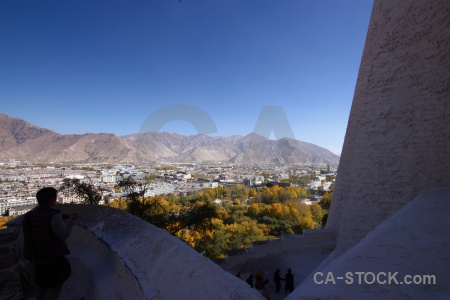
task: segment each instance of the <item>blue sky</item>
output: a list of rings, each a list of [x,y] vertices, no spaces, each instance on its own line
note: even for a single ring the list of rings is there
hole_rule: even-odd
[[[0,112],[63,134],[77,134],[106,132],[121,135],[138,133],[148,118],[159,118],[170,109],[174,110],[173,118],[158,130],[190,135],[200,132],[194,122],[207,115],[217,130],[208,134],[221,136],[246,135],[254,131],[262,110],[273,107],[285,112],[285,119],[281,120],[279,115],[274,116],[273,127],[287,120],[295,138],[339,152],[343,142],[373,2],[367,0],[180,0],[112,1],[32,1],[2,0],[0,4]],[[275,134],[275,129],[270,138],[281,138]],[[270,118],[265,118],[263,122],[270,122]],[[203,112],[196,115],[193,111]]]

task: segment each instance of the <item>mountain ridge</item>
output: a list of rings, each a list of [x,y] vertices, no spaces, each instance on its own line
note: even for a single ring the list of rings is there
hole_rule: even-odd
[[[106,163],[113,162],[118,163],[173,162],[209,162],[218,161],[234,163],[267,163],[282,164],[305,163],[318,163],[333,164],[339,162],[339,157],[327,149],[309,143],[287,138],[276,140],[271,140],[253,133],[244,136],[236,135],[227,137],[202,135],[185,136],[176,133],[160,132],[152,132],[132,134],[121,136],[110,133],[60,134],[51,130],[35,126],[22,119],[13,117],[0,113],[0,160],[15,159],[36,162],[48,161],[57,162]]]

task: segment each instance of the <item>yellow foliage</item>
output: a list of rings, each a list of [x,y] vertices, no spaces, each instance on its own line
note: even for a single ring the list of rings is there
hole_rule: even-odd
[[[259,214],[260,212],[259,206],[257,204],[253,203],[249,206],[248,210],[248,214],[251,216],[255,216]]]
[[[273,203],[275,204],[270,204],[267,209],[268,213],[275,218],[283,218],[283,208],[281,203]]]
[[[5,224],[7,223],[17,217],[15,216],[10,216],[6,217],[0,217],[0,229],[4,229],[6,228]]]
[[[223,220],[224,219],[228,216],[228,212],[226,210],[222,209],[218,209],[217,212],[219,218]]]
[[[127,204],[125,200],[119,199],[114,201],[113,201],[105,205],[107,206],[119,209],[124,210],[127,208]]]
[[[323,216],[323,212],[322,207],[318,204],[316,203],[312,203],[310,206],[310,208],[313,220],[316,222],[320,222],[321,221]]]
[[[175,235],[179,238],[184,241],[190,246],[194,248],[197,242],[197,241],[201,239],[201,235],[198,232],[189,230],[190,229],[182,229]]]
[[[311,216],[304,216],[300,218],[299,225],[300,225],[302,229],[314,229],[314,221],[313,221]]]
[[[326,207],[330,207],[332,198],[332,193],[325,192],[322,198],[322,200],[325,208]]]
[[[256,189],[255,188],[251,188],[249,191],[248,196],[251,197],[255,197],[257,193]]]

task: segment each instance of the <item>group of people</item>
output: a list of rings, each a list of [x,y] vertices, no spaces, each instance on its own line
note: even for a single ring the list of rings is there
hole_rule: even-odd
[[[294,277],[291,269],[288,269],[286,275],[285,273],[285,278],[281,278],[280,271],[281,270],[277,269],[274,274],[274,280],[276,288],[276,293],[278,293],[280,291],[281,287],[281,281],[284,280],[285,282],[285,292],[286,294],[291,293],[294,289]]]
[[[280,269],[277,269],[274,273],[274,278],[276,293],[278,293],[281,289],[281,281],[285,281],[285,293],[287,294],[291,293],[294,289],[294,277],[291,269],[288,269],[283,279],[280,274]],[[251,289],[255,287],[262,290],[262,294],[266,299],[270,299],[269,284],[269,280],[267,279],[264,280],[262,271],[256,274],[256,285],[254,282],[254,275],[250,274],[246,281],[250,285]],[[238,272],[236,276],[240,278],[240,272]],[[260,282],[258,285],[258,281]]]

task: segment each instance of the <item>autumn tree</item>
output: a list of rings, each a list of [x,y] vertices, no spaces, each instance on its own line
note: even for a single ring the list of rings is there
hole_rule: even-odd
[[[296,205],[296,207],[299,213],[300,218],[299,221],[299,225],[300,225],[302,229],[313,229],[314,227],[314,222],[312,218],[311,210],[310,210],[309,206],[304,203],[300,203]]]
[[[149,182],[145,181],[136,181],[133,177],[129,176],[129,177],[123,179],[118,182],[117,185],[125,195],[124,197],[127,201],[127,211],[132,214],[142,219],[146,219],[146,215],[148,215],[150,211],[158,210],[159,209],[151,206],[159,206],[158,201],[143,201],[146,193],[149,187]]]
[[[250,216],[252,218],[256,218],[257,216],[260,212],[259,206],[255,203],[252,203],[248,208],[247,212],[248,216]]]
[[[322,198],[322,207],[326,209],[329,209],[331,204],[332,196],[333,193],[331,192],[325,192]]]
[[[314,222],[321,222],[323,216],[323,212],[322,208],[319,204],[315,203],[313,203],[310,205],[311,215],[312,213],[312,218]]]
[[[286,200],[298,198],[298,193],[295,187],[289,187],[291,186],[284,188],[280,193],[278,201],[284,203]]]
[[[202,232],[211,228],[213,218],[218,218],[217,208],[213,204],[209,202],[198,202],[192,207],[186,211],[182,211],[176,214],[172,214],[169,216],[170,224],[166,227],[171,234],[175,235],[181,230],[186,228],[190,228],[196,231]]]

